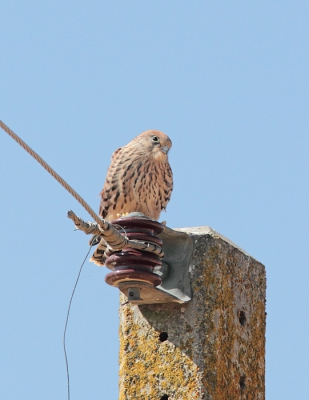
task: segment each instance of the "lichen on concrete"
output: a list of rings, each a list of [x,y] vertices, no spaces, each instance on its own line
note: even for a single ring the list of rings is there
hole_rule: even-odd
[[[189,268],[193,295],[193,299],[187,304],[176,303],[136,306],[128,304],[120,307],[120,360],[119,400],[159,400],[166,394],[169,400],[223,400],[234,399],[261,400],[265,398],[265,303],[266,281],[264,266],[228,240],[209,228],[184,228],[192,237],[194,244],[194,252]],[[169,335],[166,341],[160,342],[160,332],[165,332]],[[126,299],[121,295],[122,304]]]

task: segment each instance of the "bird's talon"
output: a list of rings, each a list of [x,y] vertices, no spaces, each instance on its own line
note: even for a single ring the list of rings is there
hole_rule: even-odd
[[[117,214],[117,218],[125,217],[125,216],[129,215],[129,212],[125,212],[127,213],[121,213],[123,214],[117,213],[116,216]]]

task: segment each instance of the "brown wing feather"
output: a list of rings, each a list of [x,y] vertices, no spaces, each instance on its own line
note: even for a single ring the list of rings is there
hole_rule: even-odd
[[[115,198],[117,194],[117,191],[119,187],[119,178],[118,178],[123,160],[123,147],[116,150],[113,154],[111,159],[111,163],[108,169],[104,186],[101,192],[100,191],[101,199],[99,211],[99,215],[103,218],[106,219],[109,209],[115,202]]]

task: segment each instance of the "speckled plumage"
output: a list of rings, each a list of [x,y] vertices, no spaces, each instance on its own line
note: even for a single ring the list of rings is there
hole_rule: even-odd
[[[162,132],[154,130],[148,130],[136,137],[125,146],[118,149],[113,153],[112,160],[107,173],[106,180],[101,195],[101,201],[99,215],[108,221],[118,218],[122,214],[138,211],[155,220],[159,218],[161,211],[165,209],[170,199],[173,187],[173,180],[172,171],[168,161],[168,152],[172,145],[170,138]],[[99,248],[100,244],[90,261],[96,262],[96,253],[98,249],[101,255],[102,253]]]
[[[152,129],[141,134],[135,138],[125,146],[118,149],[114,152],[103,189],[101,193],[101,201],[99,215],[103,218],[109,221],[117,218],[117,214],[121,214],[129,212],[138,211],[153,219],[157,220],[162,210],[166,208],[167,204],[170,199],[173,187],[173,183],[172,172],[168,160],[167,152],[172,146],[171,140],[163,133]]]

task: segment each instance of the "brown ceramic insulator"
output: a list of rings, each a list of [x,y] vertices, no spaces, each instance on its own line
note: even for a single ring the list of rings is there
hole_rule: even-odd
[[[128,252],[115,253],[108,257],[105,264],[108,269],[114,270],[115,267],[126,266],[129,268],[135,267],[137,269],[141,269],[145,270],[146,269],[152,272],[153,268],[156,266],[161,266],[162,262],[158,258],[144,252],[134,252],[126,251]]]
[[[142,271],[130,268],[130,269],[121,270],[117,270],[110,273],[105,276],[105,282],[112,286],[117,286],[123,282],[143,282],[152,284],[153,286],[157,286],[161,284],[161,278],[156,274],[149,272]]]
[[[126,217],[122,218],[119,218],[115,220],[111,221],[112,224],[121,226],[122,228],[126,230],[133,229],[137,232],[140,232],[144,230],[150,230],[152,231],[154,235],[156,235],[162,232],[164,228],[159,222],[143,217]]]
[[[143,232],[138,232],[126,231],[126,236],[131,240],[136,240],[153,243],[158,245],[158,246],[162,247],[163,243],[163,241],[159,238],[155,236],[147,234]]]
[[[160,276],[152,272],[154,267],[163,265],[158,256],[152,253],[129,248],[125,248],[121,251],[113,254],[106,259],[106,266],[113,271],[105,276],[105,280],[109,285],[116,286],[124,282],[140,282],[147,283],[153,286],[158,286],[162,283]],[[163,231],[164,227],[156,221],[144,217],[124,217],[111,222],[122,234],[127,236],[131,240],[136,240],[148,243],[152,243],[158,246],[162,246],[162,240],[155,236]]]

